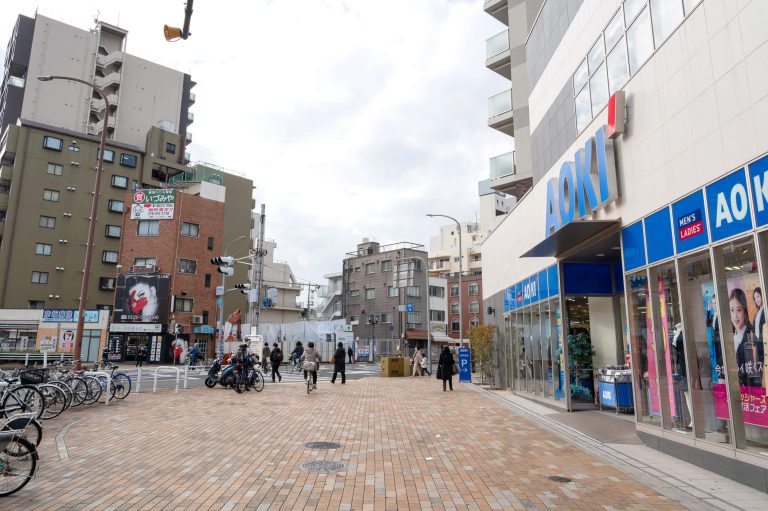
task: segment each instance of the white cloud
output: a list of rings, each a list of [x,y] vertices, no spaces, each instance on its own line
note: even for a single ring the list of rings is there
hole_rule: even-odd
[[[279,241],[278,258],[289,261],[297,275],[318,282],[322,273],[340,270],[342,256],[367,235],[384,243],[402,241],[427,243],[440,224],[423,216],[428,212],[439,212],[466,219],[474,218],[477,209],[476,182],[488,176],[488,157],[510,150],[512,140],[487,128],[486,98],[510,85],[484,67],[484,40],[504,28],[481,10],[483,1],[405,0],[286,0],[235,2],[203,0],[195,1],[190,40],[169,44],[162,39],[162,23],[181,25],[184,2],[61,1],[38,1],[39,13],[88,29],[98,8],[103,21],[118,23],[129,31],[127,51],[191,74],[197,80],[192,159],[206,160],[248,175],[255,181],[257,203],[266,202],[267,236]],[[0,16],[0,29],[9,34],[17,14],[6,9]],[[32,7],[21,13],[33,16]]]

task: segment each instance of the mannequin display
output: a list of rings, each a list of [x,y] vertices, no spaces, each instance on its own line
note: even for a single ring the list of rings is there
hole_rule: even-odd
[[[688,428],[692,428],[692,396],[688,387],[688,383],[685,356],[685,351],[682,327],[682,323],[677,323],[672,334],[671,348],[673,373],[675,380],[679,382],[679,387],[683,394],[687,409],[687,413],[689,418]],[[681,419],[684,419],[685,414],[681,414]]]

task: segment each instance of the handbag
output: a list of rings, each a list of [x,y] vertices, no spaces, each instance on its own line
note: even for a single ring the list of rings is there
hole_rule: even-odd
[[[336,359],[335,360],[335,356],[332,356],[330,359],[330,363],[334,364]]]
[[[453,364],[452,367],[451,372],[452,370],[452,375],[458,375],[459,373],[459,371],[458,364]]]
[[[435,372],[435,376],[437,380],[440,380],[441,378],[441,366],[438,365],[437,369]]]

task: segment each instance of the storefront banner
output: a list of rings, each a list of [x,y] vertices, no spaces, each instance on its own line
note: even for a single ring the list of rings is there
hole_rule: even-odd
[[[158,219],[173,219],[175,200],[175,191],[171,189],[141,189],[134,192],[131,208],[131,214],[130,219],[135,220]]]
[[[703,214],[705,210],[703,192],[699,189],[698,191],[672,204],[673,220],[677,253],[680,254],[708,244],[709,240],[706,223]]]
[[[539,300],[538,285],[538,276],[533,276],[523,283],[523,305],[528,305]]]
[[[763,343],[755,329],[755,323],[758,318],[758,308],[762,309],[763,303],[763,293],[760,287],[759,276],[757,272],[730,278],[726,280],[728,292],[728,306],[730,313],[730,323],[733,330],[733,339],[740,385],[752,387],[763,387]]]
[[[651,314],[646,314],[646,329],[647,371],[646,371],[648,382],[650,415],[658,416],[661,415],[661,409],[659,387],[657,368],[657,354],[656,349],[655,336]],[[646,297],[645,303],[651,305],[650,290],[649,286],[646,286]]]
[[[716,298],[714,292],[714,282],[706,282],[701,285],[702,298],[706,321],[707,340],[708,346],[710,364],[711,376],[713,382],[718,382],[722,376],[722,362],[719,332],[717,305]]]
[[[549,295],[550,297],[559,295],[559,282],[558,265],[552,265],[547,270]]]
[[[77,323],[79,316],[77,309],[44,309],[43,311],[42,322],[73,323]],[[99,310],[86,310],[84,321],[86,323],[98,323],[99,319]]]
[[[672,339],[669,332],[666,297],[665,280],[663,276],[658,276],[658,283],[659,306],[660,314],[660,321],[662,329],[662,336],[664,348],[664,356],[667,378],[667,386],[670,410],[671,416],[677,416],[676,404],[674,388],[671,355],[671,345]]]
[[[169,306],[169,292],[170,274],[119,274],[115,294],[115,305],[113,321],[117,323],[163,323],[168,318]]]
[[[516,308],[522,307],[523,303],[523,284],[521,283],[517,283],[515,287],[515,300]]]
[[[122,355],[123,335],[119,334],[110,334],[108,337],[108,357],[110,361],[118,361],[122,360]]]
[[[709,222],[709,226],[713,242],[742,233],[752,228],[752,219],[750,209],[745,170],[742,168],[722,178],[706,187]]]
[[[162,324],[144,324],[122,323],[111,323],[109,330],[111,332],[144,333],[160,333],[162,330]]]
[[[622,243],[622,252],[624,268],[627,272],[646,265],[646,258],[643,222],[637,222],[622,229],[621,235]]]
[[[539,289],[539,299],[542,300],[549,298],[551,296],[548,284],[547,275],[547,270],[543,270],[538,273],[537,277]]]
[[[755,219],[758,227],[768,224],[768,156],[764,156],[749,165],[749,177],[751,185],[753,204],[755,212]]]
[[[740,386],[740,398],[744,423],[768,427],[768,402],[765,388]],[[728,406],[726,384],[715,384],[713,387],[715,402],[715,413],[717,418],[729,420],[730,416]]]
[[[514,290],[513,286],[505,289],[504,296],[504,312],[508,312],[515,309]]]
[[[647,240],[647,248],[648,264],[674,256],[674,245],[673,241],[670,210],[666,207],[644,219],[645,229],[645,233]]]

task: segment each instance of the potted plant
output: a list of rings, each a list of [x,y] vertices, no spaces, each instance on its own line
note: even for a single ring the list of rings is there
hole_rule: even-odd
[[[573,335],[568,335],[567,339],[569,359],[569,365],[571,376],[571,393],[573,397],[588,398],[585,400],[591,400],[594,387],[592,376],[592,365],[595,352],[592,346],[589,332],[583,331]]]

